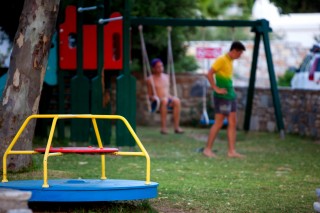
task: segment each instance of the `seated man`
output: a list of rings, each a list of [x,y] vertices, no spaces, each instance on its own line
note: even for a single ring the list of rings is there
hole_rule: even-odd
[[[168,132],[166,124],[166,118],[168,111],[168,107],[173,109],[174,131],[176,133],[183,133],[183,131],[180,127],[180,113],[181,107],[180,98],[170,95],[169,90],[170,92],[170,85],[169,76],[163,72],[164,69],[162,61],[157,58],[152,60],[151,64],[152,70],[152,75],[148,77],[147,82],[148,94],[152,102],[158,98],[160,100],[160,104],[161,126],[161,134],[167,134]]]

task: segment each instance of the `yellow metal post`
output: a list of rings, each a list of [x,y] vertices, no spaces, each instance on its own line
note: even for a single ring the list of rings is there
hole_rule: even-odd
[[[99,147],[99,148],[103,148],[103,146],[99,131],[97,123],[95,118],[92,118],[92,121],[95,133]],[[106,178],[107,180],[106,176],[105,159],[105,155],[101,155],[101,179],[105,180]]]
[[[23,131],[27,125],[28,123],[32,118],[32,116],[29,116],[24,122],[20,128],[12,141],[5,152],[3,158],[3,177],[2,182],[8,182],[7,175],[7,157],[8,155],[11,151],[13,147],[17,141]]]
[[[49,154],[49,152],[51,145],[54,132],[55,128],[58,118],[58,116],[55,116],[52,122],[52,126],[51,127],[47,144],[44,156],[43,163],[43,177],[44,181],[43,186],[44,188],[48,188],[49,187],[48,183],[47,166]]]
[[[16,150],[12,151],[13,147],[16,143],[21,134],[26,127],[30,120],[36,118],[51,118],[53,119],[47,143],[44,155],[43,164],[43,188],[49,187],[48,180],[48,158],[51,156],[58,156],[63,154],[61,153],[50,153],[50,149],[56,125],[58,119],[91,119],[93,124],[94,129],[97,139],[99,147],[103,149],[103,146],[97,124],[96,119],[114,119],[121,120],[125,125],[129,131],[139,148],[140,148],[141,152],[117,152],[112,154],[124,156],[144,156],[146,159],[146,184],[150,184],[150,158],[146,150],[138,137],[128,122],[123,116],[115,115],[99,115],[83,114],[79,115],[67,114],[63,115],[55,114],[52,115],[49,114],[45,115],[32,115],[27,118],[22,125],[14,138],[8,147],[3,157],[3,177],[2,182],[8,182],[7,177],[7,156],[10,154],[38,154],[38,152],[31,150]],[[106,179],[105,170],[105,156],[103,153],[101,156],[101,179]]]

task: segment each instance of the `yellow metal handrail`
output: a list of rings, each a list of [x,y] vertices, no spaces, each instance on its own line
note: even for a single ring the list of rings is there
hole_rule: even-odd
[[[18,139],[30,121],[31,119],[44,118],[51,118],[53,119],[48,139],[47,144],[44,155],[43,164],[43,181],[44,179],[43,187],[48,189],[48,170],[47,166],[48,162],[48,157],[62,155],[62,153],[50,153],[49,151],[51,146],[54,133],[56,125],[58,119],[91,119],[93,125],[99,148],[103,148],[103,146],[98,127],[96,119],[112,119],[121,120],[125,125],[134,139],[139,148],[140,148],[141,152],[124,152],[118,151],[111,154],[125,156],[144,156],[146,159],[146,184],[150,184],[150,159],[149,155],[138,137],[127,120],[123,116],[117,115],[103,115],[81,114],[77,115],[71,114],[54,114],[36,115],[36,114],[28,117],[24,122],[20,128],[5,152],[3,158],[3,177],[2,182],[8,182],[7,175],[7,156],[10,154],[39,154],[39,152],[31,150],[12,150]],[[101,179],[106,179],[105,168],[105,156],[103,153],[101,156]]]

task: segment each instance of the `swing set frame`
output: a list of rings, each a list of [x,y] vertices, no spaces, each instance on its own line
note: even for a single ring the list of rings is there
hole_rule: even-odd
[[[272,30],[267,20],[263,19],[253,21],[247,20],[215,20],[193,19],[169,18],[141,17],[132,17],[128,16],[127,19],[124,19],[124,26],[152,25],[178,27],[188,26],[211,27],[213,26],[218,27],[229,27],[233,28],[240,27],[251,27],[251,31],[255,34],[254,43],[253,56],[251,64],[251,69],[248,89],[247,92],[247,96],[245,113],[244,126],[243,127],[245,131],[249,131],[250,125],[250,120],[252,112],[253,99],[254,95],[255,84],[258,56],[261,39],[261,37],[263,41],[266,58],[271,88],[270,88],[272,96],[274,109],[276,118],[277,127],[280,134],[281,138],[284,138],[284,124],[282,116],[281,107],[277,86],[275,72],[271,54],[269,34]],[[129,47],[129,43],[124,42],[124,47]]]
[[[152,93],[154,96],[155,100],[150,100],[149,93],[148,95],[148,90],[146,87],[146,98],[147,108],[150,113],[158,112],[160,107],[160,100],[156,91],[155,86],[154,80],[152,76],[152,71],[150,66],[149,59],[143,33],[143,27],[144,26],[140,25],[138,26],[140,39],[142,56],[143,69],[144,79],[147,83],[148,78],[150,78]],[[167,40],[168,38],[167,47],[167,67],[166,74],[168,75],[170,84],[172,83],[172,86],[169,88],[172,90],[174,97],[178,97],[175,74],[174,65],[173,55],[172,51],[171,34],[172,29],[171,27],[167,27]],[[171,108],[168,108],[169,111],[171,111]]]

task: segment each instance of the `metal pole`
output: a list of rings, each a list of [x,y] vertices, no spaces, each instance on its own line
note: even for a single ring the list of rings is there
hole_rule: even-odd
[[[117,78],[117,88],[116,97],[117,105],[116,103],[117,109],[117,114],[121,115],[127,118],[127,119],[131,124],[134,130],[136,127],[136,80],[130,73],[130,38],[130,4],[131,0],[125,0],[125,4],[124,8],[123,17],[123,70],[121,74]],[[118,146],[135,146],[134,141],[131,135],[127,133],[123,124],[118,122],[116,124],[116,138],[117,142],[116,142]]]
[[[125,0],[125,6],[123,22],[123,66],[124,74],[129,74],[130,60],[130,27],[131,23],[130,16],[130,0]]]
[[[202,26],[233,27],[253,27],[261,24],[261,20],[250,21],[242,20],[215,20],[197,19],[193,19],[171,18],[166,18],[146,17],[131,17],[131,25],[150,25],[155,26],[153,25],[164,26]]]
[[[80,13],[77,14],[77,19],[76,23],[77,27],[77,41],[76,39],[77,45],[77,53],[76,51],[77,57],[77,74],[78,76],[82,76],[83,74],[83,37],[83,15]],[[83,4],[83,0],[79,0],[78,5],[82,5]]]
[[[256,76],[256,72],[258,57],[260,41],[261,34],[255,28],[255,37],[253,55],[251,69],[250,75],[249,86],[247,92],[247,97],[245,113],[244,128],[245,131],[249,131],[250,127],[250,120],[251,116],[253,99],[254,95],[255,83]]]
[[[80,7],[78,8],[78,12],[80,12],[80,13],[84,11],[89,11],[98,9],[97,8],[97,6],[92,6],[90,7]]]
[[[99,24],[103,24],[114,21],[121,20],[124,18],[121,16],[119,17],[104,19],[99,19],[98,22]]]
[[[273,64],[270,46],[268,33],[269,31],[269,25],[268,21],[264,20],[262,22],[262,27],[263,31],[262,32],[265,50],[268,68],[269,75],[270,79],[271,90],[273,101],[276,118],[277,122],[277,126],[280,133],[280,137],[284,139],[284,126],[282,114],[281,110],[281,106],[278,92],[275,74]]]

